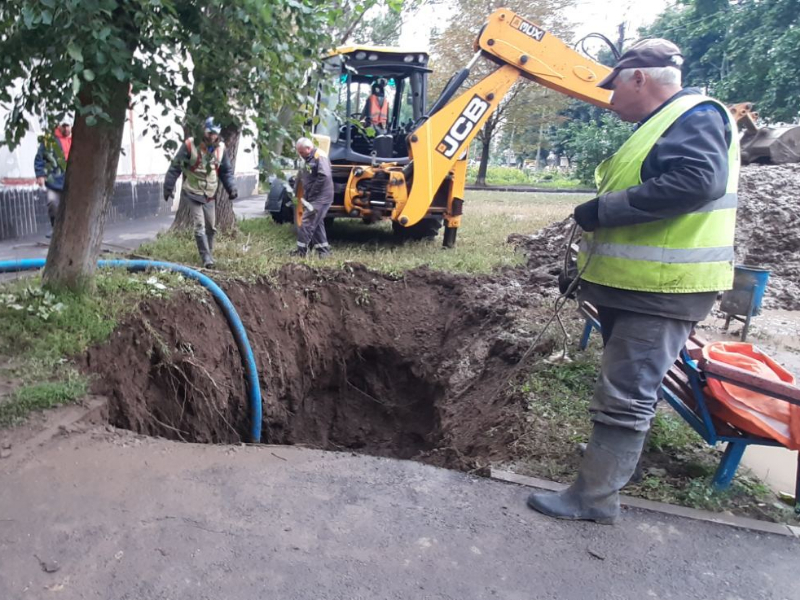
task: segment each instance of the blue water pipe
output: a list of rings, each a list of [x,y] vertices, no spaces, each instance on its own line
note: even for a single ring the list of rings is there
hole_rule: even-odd
[[[122,267],[132,271],[144,271],[150,269],[162,269],[177,272],[196,281],[209,290],[221,308],[228,322],[243,362],[250,403],[251,421],[251,441],[258,444],[261,440],[262,418],[262,401],[257,368],[254,355],[242,322],[235,308],[223,290],[209,277],[189,267],[175,263],[145,260],[112,259],[114,260],[98,260],[98,266],[102,268],[113,267]],[[21,259],[19,260],[0,261],[0,273],[16,272],[41,269],[45,266],[45,259]]]

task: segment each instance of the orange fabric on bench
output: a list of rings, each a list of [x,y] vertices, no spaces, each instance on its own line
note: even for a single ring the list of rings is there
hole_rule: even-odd
[[[708,403],[710,412],[740,429],[756,435],[773,439],[792,450],[800,449],[800,407],[759,392],[753,391],[707,376],[708,391],[714,401]],[[702,351],[705,359],[733,366],[769,381],[780,381],[792,385],[796,384],[794,376],[768,356],[751,344],[738,342],[713,342],[704,346]]]

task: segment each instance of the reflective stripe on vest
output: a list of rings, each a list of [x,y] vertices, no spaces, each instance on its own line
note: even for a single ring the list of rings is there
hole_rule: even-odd
[[[726,193],[719,198],[710,201],[692,213],[642,224],[598,229],[592,233],[584,233],[579,254],[578,265],[585,280],[606,286],[636,291],[668,293],[710,292],[730,289],[733,277],[734,250],[733,246],[736,216],[739,163],[738,133],[725,107],[715,100],[701,95],[687,95],[675,100],[650,119],[627,140],[616,154],[597,167],[596,178],[600,196],[641,184],[641,169],[647,156],[663,135],[682,115],[701,104],[708,104],[716,108],[731,129],[731,141],[728,153],[728,179]]]
[[[372,124],[385,127],[388,121],[388,101],[384,98],[382,105],[380,104],[377,96],[373,94],[369,96],[369,117]]]
[[[222,142],[218,143],[213,153],[201,153],[200,149],[194,144],[193,138],[188,138],[185,143],[189,154],[189,168],[184,170],[184,185],[191,193],[207,197],[214,197],[218,186],[218,173],[224,153],[225,147]]]

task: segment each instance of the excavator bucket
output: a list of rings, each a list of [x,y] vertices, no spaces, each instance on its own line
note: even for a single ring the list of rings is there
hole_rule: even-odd
[[[741,143],[742,164],[756,163],[777,164],[796,163],[800,162],[800,126],[767,127],[759,128],[755,134],[745,133]]]
[[[757,127],[758,113],[754,113],[752,103],[740,103],[729,107],[740,129],[744,132],[740,143],[742,164],[754,163],[773,164],[800,163],[800,125],[795,125],[768,127]]]

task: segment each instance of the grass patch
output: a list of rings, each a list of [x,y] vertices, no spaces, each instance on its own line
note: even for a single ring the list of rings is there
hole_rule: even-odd
[[[680,486],[663,477],[648,475],[638,484],[631,484],[625,488],[625,493],[657,501],[716,512],[726,511],[768,521],[797,524],[798,518],[795,514],[793,508],[779,501],[768,486],[742,469],[728,488],[724,490],[713,489],[712,483],[715,466],[694,463],[693,467],[699,472],[696,476],[688,479]]]
[[[531,233],[570,214],[575,205],[586,199],[582,196],[568,194],[530,194],[472,191],[466,193],[465,213],[456,248],[441,249],[441,234],[436,240],[401,244],[393,237],[389,221],[369,226],[353,219],[338,219],[326,230],[334,251],[333,257],[322,261],[313,256],[303,260],[312,264],[339,267],[348,262],[359,262],[377,271],[399,275],[406,270],[425,265],[434,269],[467,274],[487,273],[497,268],[516,266],[524,263],[525,257],[507,246],[506,239],[512,233]],[[215,257],[218,269],[246,278],[269,274],[288,262],[299,261],[287,255],[295,246],[296,237],[293,226],[275,224],[269,216],[241,221],[236,236],[218,236],[215,245]],[[139,248],[138,253],[149,257],[197,265],[198,257],[192,232],[174,233],[168,232]]]
[[[0,402],[0,428],[12,426],[22,422],[31,412],[43,410],[75,402],[86,394],[88,387],[88,380],[76,372],[71,370],[66,380],[48,382],[26,385],[16,389],[10,396]]]
[[[578,188],[587,187],[580,180],[558,172],[537,172],[519,169],[515,167],[501,166],[488,166],[486,176],[486,185],[509,186],[526,186],[550,188]],[[472,184],[476,180],[478,172],[478,166],[470,166],[467,173],[467,183]]]
[[[2,374],[17,382],[16,388],[0,399],[0,427],[18,423],[28,412],[74,401],[86,392],[88,383],[68,362],[69,358],[83,353],[87,348],[108,338],[121,318],[135,310],[140,300],[150,297],[166,297],[174,289],[187,285],[182,276],[170,273],[149,273],[133,274],[121,269],[104,269],[97,274],[97,291],[92,294],[77,294],[66,291],[52,293],[42,290],[40,276],[25,277],[0,286],[0,354],[5,359]]]
[[[163,297],[180,284],[182,278],[170,273],[132,274],[124,270],[105,269],[97,274],[97,291],[93,294],[77,294],[65,291],[54,294],[42,290],[39,276],[18,280],[0,288],[0,320],[4,323],[0,335],[0,355],[54,366],[63,356],[72,356],[107,338],[116,326],[118,318],[127,314],[135,308],[139,300],[148,297]]]
[[[566,441],[572,443],[586,440],[591,430],[591,426],[587,417],[589,401],[598,371],[597,363],[590,357],[580,356],[576,361],[564,364],[545,364],[531,374],[521,388],[522,393],[527,397],[529,411],[538,418],[561,424],[562,429],[567,432]]]
[[[648,445],[648,450],[656,452],[679,452],[705,444],[702,438],[678,415],[672,411],[658,410],[652,425]]]

